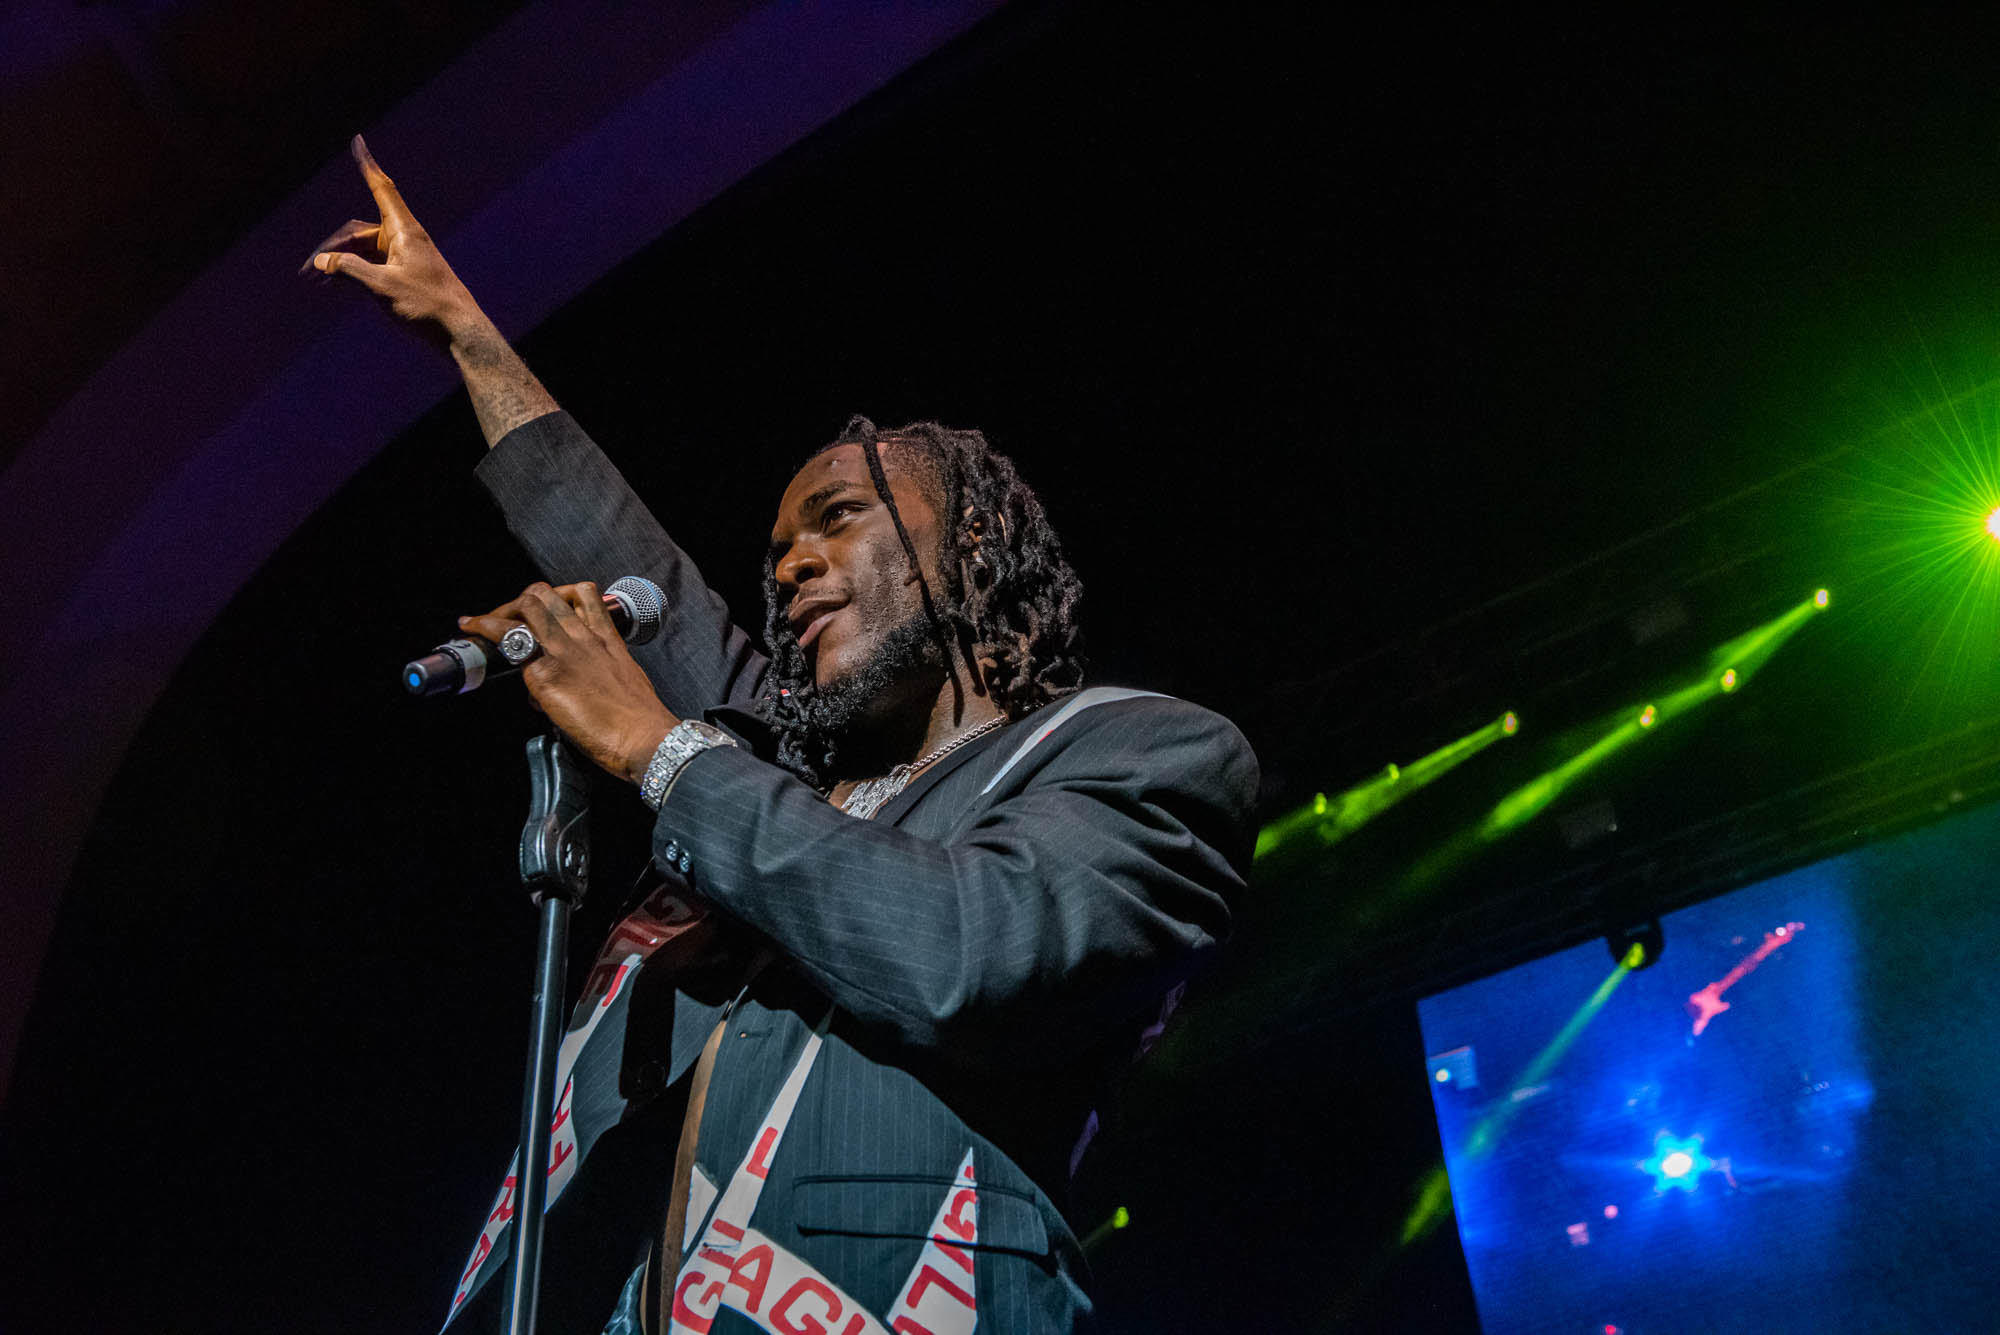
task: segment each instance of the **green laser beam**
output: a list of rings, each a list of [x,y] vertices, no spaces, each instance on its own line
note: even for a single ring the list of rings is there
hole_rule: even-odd
[[[1359,910],[1364,921],[1380,917],[1392,903],[1409,901],[1443,883],[1484,847],[1527,825],[1556,801],[1574,783],[1667,722],[1679,718],[1713,697],[1736,692],[1805,624],[1830,605],[1830,595],[1823,588],[1783,614],[1720,645],[1707,656],[1700,677],[1644,705],[1629,707],[1604,718],[1586,732],[1595,738],[1580,751],[1502,797],[1477,825],[1450,836],[1410,865],[1387,896]]]
[[[1857,577],[1855,615],[1845,626],[1851,643],[1886,673],[1871,713],[1905,725],[1925,715],[1932,726],[1947,725],[1989,708],[2000,685],[2000,570],[2000,518],[2000,384],[1990,378],[1992,338],[1982,315],[1978,337],[1921,351],[1928,365],[1912,370],[1896,397],[1916,404],[1887,429],[1873,434],[1867,449],[1847,451],[1837,467],[1824,467],[1812,501]]]
[[[1432,1166],[1419,1182],[1416,1202],[1404,1221],[1400,1231],[1399,1243],[1405,1247],[1429,1235],[1450,1213],[1449,1179],[1442,1162]]]
[[[1464,1159],[1482,1158],[1494,1149],[1503,1130],[1536,1088],[1544,1083],[1581,1033],[1602,1010],[1625,977],[1644,962],[1644,948],[1635,942],[1590,997],[1570,1016],[1554,1036],[1532,1060],[1501,1101],[1473,1128],[1460,1157]],[[1420,1182],[1416,1202],[1400,1229],[1400,1242],[1405,1246],[1431,1233],[1450,1210],[1447,1170],[1440,1164],[1433,1167]]]
[[[1477,832],[1479,840],[1490,843],[1516,830],[1539,815],[1575,781],[1662,724],[1682,716],[1715,696],[1732,692],[1748,681],[1803,625],[1831,602],[1823,589],[1776,618],[1722,644],[1709,654],[1701,677],[1643,706],[1615,714],[1600,737],[1580,752],[1502,798],[1489,813]]]
[[[1081,1240],[1080,1245],[1086,1254],[1090,1254],[1115,1232],[1126,1228],[1130,1222],[1130,1213],[1126,1206],[1120,1205],[1115,1208],[1109,1217],[1104,1219]]]
[[[1259,833],[1254,856],[1261,859],[1312,831],[1325,846],[1338,843],[1406,798],[1439,779],[1491,745],[1518,732],[1519,718],[1510,711],[1487,725],[1437,749],[1406,766],[1388,765],[1379,776],[1331,797],[1318,793],[1312,802],[1266,825]]]
[[[1611,755],[1629,745],[1644,733],[1639,711],[1635,711],[1582,752],[1518,788],[1496,804],[1480,827],[1478,837],[1488,843],[1518,828],[1540,814],[1580,776],[1595,768]]]
[[[1514,1085],[1507,1099],[1479,1122],[1465,1148],[1466,1157],[1482,1157],[1491,1151],[1500,1133],[1517,1112],[1528,1092],[1543,1084],[1583,1030],[1602,1010],[1625,977],[1644,962],[1644,947],[1635,942],[1593,993],[1569,1018],[1558,1032],[1535,1057]]]

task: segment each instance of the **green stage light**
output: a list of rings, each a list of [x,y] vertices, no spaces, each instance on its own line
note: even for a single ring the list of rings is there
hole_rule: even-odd
[[[1465,1146],[1468,1157],[1482,1156],[1493,1149],[1502,1131],[1528,1095],[1542,1085],[1584,1029],[1604,1008],[1625,977],[1643,963],[1645,951],[1636,941],[1591,996],[1575,1011],[1514,1082],[1510,1097],[1497,1102],[1475,1127]]]
[[[1625,721],[1616,724],[1604,735],[1580,753],[1515,790],[1495,805],[1478,829],[1478,838],[1483,842],[1492,842],[1531,820],[1547,807],[1578,777],[1639,736],[1640,724],[1630,715],[1625,715]]]
[[[1985,530],[1996,542],[2000,542],[2000,507],[1996,507],[1987,517],[1985,523]]]
[[[1796,606],[1770,621],[1724,643],[1711,653],[1708,660],[1711,671],[1723,677],[1729,672],[1736,674],[1733,683],[1721,683],[1721,690],[1729,691],[1744,684],[1811,618],[1827,609],[1830,604],[1830,592],[1822,588]]]
[[[1400,1245],[1407,1246],[1429,1235],[1453,1211],[1447,1171],[1440,1162],[1430,1168],[1418,1185],[1416,1202],[1403,1223],[1399,1239]]]
[[[1583,750],[1500,799],[1477,829],[1477,841],[1489,843],[1529,822],[1549,806],[1578,778],[1669,719],[1675,719],[1719,694],[1734,692],[1818,611],[1831,601],[1827,590],[1823,590],[1769,622],[1726,642],[1709,655],[1707,668],[1698,680],[1644,705],[1635,713],[1622,711],[1600,726],[1606,729]],[[1413,875],[1413,884],[1428,884],[1455,867],[1465,850],[1455,843],[1424,860]]]
[[[1130,1213],[1124,1205],[1116,1206],[1109,1216],[1103,1219],[1081,1239],[1081,1246],[1086,1254],[1093,1254],[1108,1240],[1112,1233],[1127,1228],[1130,1223]]]
[[[1851,447],[1849,457],[1823,471],[1825,494],[1817,498],[1855,582],[1844,594],[1849,642],[1868,645],[1882,664],[1895,663],[1895,678],[1881,680],[1879,712],[1909,727],[1920,717],[1934,726],[1962,724],[2000,696],[2000,558],[1995,516],[2000,514],[2000,378],[1995,378],[1989,332],[1957,349],[1927,348],[1923,365],[1894,398],[1907,404],[1908,413]]]
[[[1543,1085],[1580,1034],[1604,1008],[1625,977],[1644,962],[1644,949],[1636,942],[1593,993],[1576,1011],[1513,1082],[1509,1096],[1492,1103],[1464,1143],[1463,1158],[1483,1158],[1497,1146],[1507,1125],[1532,1094]],[[1417,1201],[1403,1223],[1399,1241],[1406,1246],[1431,1232],[1452,1210],[1446,1171],[1438,1164],[1420,1182]]]
[[[1703,678],[1673,693],[1649,707],[1653,709],[1656,722],[1674,719],[1691,709],[1713,698],[1722,691],[1720,679]]]
[[[1378,775],[1330,798],[1324,793],[1316,794],[1312,802],[1264,826],[1258,836],[1254,857],[1259,859],[1290,845],[1308,831],[1316,832],[1321,845],[1331,845],[1343,839],[1414,792],[1431,783],[1498,740],[1515,735],[1519,729],[1518,717],[1511,713],[1404,766],[1388,763]]]

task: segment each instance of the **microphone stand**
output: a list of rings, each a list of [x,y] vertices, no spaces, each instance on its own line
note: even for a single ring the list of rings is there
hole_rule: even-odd
[[[519,858],[523,882],[540,911],[539,938],[534,980],[529,1057],[523,1092],[517,1194],[506,1332],[510,1335],[533,1335],[536,1317],[555,1076],[562,1030],[568,933],[572,910],[582,902],[587,884],[589,853],[589,769],[573,749],[554,732],[527,743],[532,792],[530,813],[521,836]]]

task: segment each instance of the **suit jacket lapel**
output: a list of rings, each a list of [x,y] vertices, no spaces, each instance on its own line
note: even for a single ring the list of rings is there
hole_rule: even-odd
[[[942,758],[911,781],[910,785],[884,806],[873,819],[879,823],[898,824],[924,795],[960,766],[1005,739],[1018,739],[1020,719],[971,742]],[[724,728],[749,745],[754,754],[769,761],[774,748],[769,727],[750,709],[734,705],[723,705],[708,709],[705,716],[708,721]],[[1039,717],[1043,711],[1038,710],[1028,718]]]
[[[874,818],[879,823],[898,825],[921,798],[957,768],[1016,733],[1017,724],[1010,723],[970,742],[940,759],[914,778],[904,790],[884,805]]]

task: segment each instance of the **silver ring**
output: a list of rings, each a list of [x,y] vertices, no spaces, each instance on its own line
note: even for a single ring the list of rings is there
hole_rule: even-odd
[[[498,646],[500,654],[512,665],[519,667],[538,655],[540,651],[540,646],[531,630],[524,626],[516,626],[508,631],[502,638]]]

